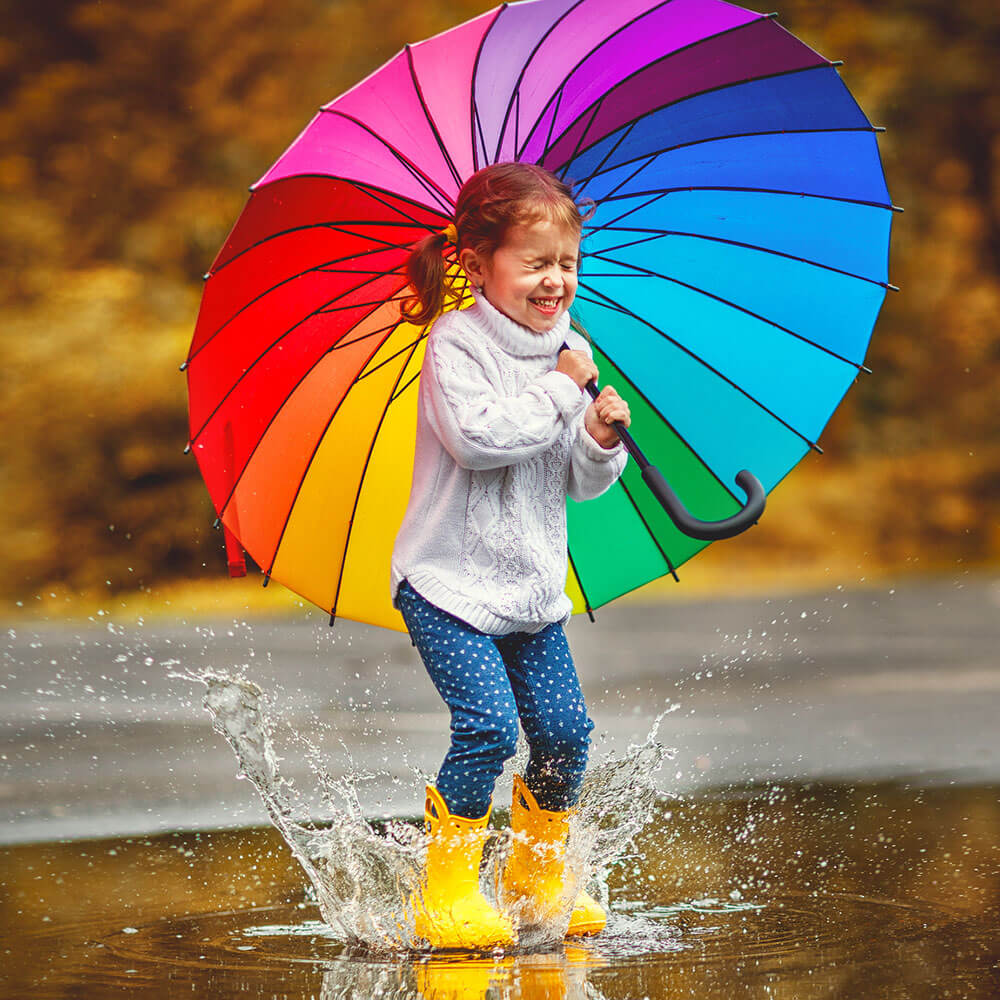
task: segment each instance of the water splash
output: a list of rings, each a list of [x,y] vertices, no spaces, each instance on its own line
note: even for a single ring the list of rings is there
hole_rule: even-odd
[[[317,787],[303,792],[281,776],[273,741],[275,723],[264,692],[248,679],[210,671],[174,675],[205,685],[204,707],[211,713],[214,728],[226,739],[238,759],[241,774],[255,786],[272,821],[306,874],[333,937],[353,946],[379,950],[417,950],[421,945],[414,932],[414,902],[420,899],[426,836],[411,823],[394,820],[378,831],[365,819],[355,787],[363,774],[335,780],[321,766],[318,750],[300,735]],[[669,752],[655,741],[659,719],[644,743],[592,766],[585,780],[578,807],[571,818],[567,868],[566,906],[560,915],[543,926],[522,928],[518,949],[531,951],[563,940],[576,887],[586,885],[608,907],[607,873],[612,865],[623,858],[636,834],[651,820],[658,794],[652,779]],[[482,882],[483,893],[493,901],[510,842],[510,832],[495,832],[487,842]],[[308,814],[318,792],[323,822],[313,821]]]

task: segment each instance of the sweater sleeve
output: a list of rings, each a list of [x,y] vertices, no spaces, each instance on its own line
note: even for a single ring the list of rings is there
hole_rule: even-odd
[[[468,469],[481,470],[505,467],[528,459],[548,449],[567,426],[576,420],[585,408],[583,394],[574,381],[561,372],[550,371],[534,379],[516,396],[503,396],[490,382],[482,361],[471,353],[467,346],[448,336],[433,336],[429,338],[421,379],[429,422],[439,439],[458,465]]]
[[[605,492],[617,481],[625,467],[628,455],[620,440],[612,449],[604,449],[587,433],[582,415],[578,420],[578,428],[572,449],[569,473],[568,494],[574,501],[583,501],[595,498]]]

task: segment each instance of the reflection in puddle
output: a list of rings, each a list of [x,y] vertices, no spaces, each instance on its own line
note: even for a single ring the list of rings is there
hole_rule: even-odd
[[[781,785],[660,802],[628,858],[617,865],[608,881],[613,912],[607,931],[595,939],[530,954],[486,956],[377,954],[349,948],[324,923],[316,906],[303,899],[302,874],[272,829],[19,846],[0,850],[0,925],[6,944],[0,970],[0,996],[44,998],[191,995],[229,997],[428,998],[435,1000],[664,1000],[669,997],[726,998],[990,998],[1000,996],[1000,790],[990,787],[911,788],[899,785]]]

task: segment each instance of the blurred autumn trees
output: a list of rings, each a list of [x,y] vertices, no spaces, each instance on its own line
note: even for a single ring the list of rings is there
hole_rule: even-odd
[[[180,453],[186,439],[185,386],[176,366],[184,359],[200,296],[200,278],[244,205],[247,185],[262,174],[321,105],[372,70],[407,42],[425,37],[489,8],[489,2],[320,2],[316,0],[171,0],[161,6],[112,0],[7,0],[0,52],[0,267],[4,316],[0,355],[0,411],[4,425],[0,486],[6,566],[0,594],[9,598],[55,584],[85,590],[100,586],[127,587],[222,570],[221,538],[209,529],[213,515],[194,462]],[[808,460],[789,482],[800,512],[761,528],[749,544],[821,559],[830,546],[854,547],[893,565],[920,551],[925,562],[1000,557],[1000,281],[1000,85],[995,68],[1000,47],[1000,9],[994,0],[847,0],[831,5],[792,0],[779,7],[782,23],[829,58],[846,60],[841,72],[873,123],[888,127],[880,141],[893,200],[907,211],[895,217],[891,279],[903,289],[886,300],[867,363],[875,370],[851,392],[824,436],[825,458]]]

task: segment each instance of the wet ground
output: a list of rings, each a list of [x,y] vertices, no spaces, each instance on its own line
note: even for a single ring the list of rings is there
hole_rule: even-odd
[[[609,874],[612,923],[598,939],[535,955],[418,960],[351,952],[331,937],[303,889],[304,880],[247,783],[234,781],[234,760],[201,707],[201,692],[170,673],[203,668],[239,670],[262,686],[290,732],[307,736],[331,774],[369,774],[358,786],[367,815],[415,815],[421,799],[418,771],[432,771],[445,747],[446,720],[405,639],[346,623],[331,632],[317,618],[297,623],[226,621],[122,624],[109,613],[84,626],[9,622],[0,700],[0,928],[0,997],[191,996],[243,997],[614,998],[717,997],[996,998],[1000,988],[1000,581],[965,576],[904,586],[655,607],[624,605],[599,613],[597,626],[574,620],[570,637],[598,732],[597,759],[645,737],[654,718],[668,708],[658,736],[678,752],[656,778],[662,795],[654,819]],[[311,776],[304,754],[285,755],[284,772],[302,785]]]

